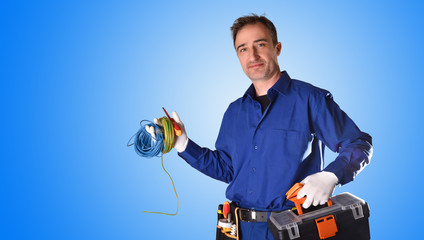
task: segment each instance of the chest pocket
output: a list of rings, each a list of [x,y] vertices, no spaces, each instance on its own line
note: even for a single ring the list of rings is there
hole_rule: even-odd
[[[312,139],[312,135],[308,133],[297,131],[281,129],[267,129],[260,131],[263,134],[258,134],[258,141],[263,142],[263,147],[266,155],[271,156],[278,159],[277,162],[294,167],[300,163],[303,159],[303,157],[308,148],[309,143]],[[276,159],[269,160],[275,164]]]

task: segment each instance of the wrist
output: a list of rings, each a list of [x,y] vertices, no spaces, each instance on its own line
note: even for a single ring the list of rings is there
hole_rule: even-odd
[[[188,143],[188,138],[186,137],[182,145],[176,146],[175,145],[175,149],[176,149],[178,153],[184,152],[186,150]]]
[[[339,179],[338,178],[335,174],[335,173],[328,171],[321,171],[324,173],[329,176],[327,177],[330,178],[331,178],[334,184],[337,185],[339,183]]]

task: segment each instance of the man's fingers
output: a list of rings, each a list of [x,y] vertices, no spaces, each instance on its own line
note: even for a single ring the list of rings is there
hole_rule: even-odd
[[[303,198],[306,194],[304,190],[304,188],[303,188],[298,192],[297,197],[297,199],[299,199]]]
[[[305,184],[309,183],[308,182],[309,178],[309,176],[305,178],[299,183],[306,185]]]
[[[297,195],[297,198],[300,199],[306,196],[306,199],[302,205],[302,207],[306,209],[312,205],[314,201],[314,194],[310,191],[312,190],[310,184],[305,184],[299,191]],[[306,183],[308,182],[308,178],[306,178],[301,182]]]
[[[177,123],[182,124],[182,123],[179,116],[176,111],[173,111],[172,114],[172,116]]]
[[[146,125],[146,126],[145,128],[148,133],[154,138],[156,138],[155,130],[153,126]]]
[[[155,128],[152,126],[150,126],[150,133],[153,138],[156,138]]]
[[[311,204],[313,200],[313,197],[309,196],[308,195],[305,201],[302,205],[303,208],[307,209]]]
[[[157,118],[154,118],[154,123],[157,125],[162,127],[162,125]]]
[[[320,201],[320,205],[325,205],[323,204],[327,203],[328,200],[323,199]]]

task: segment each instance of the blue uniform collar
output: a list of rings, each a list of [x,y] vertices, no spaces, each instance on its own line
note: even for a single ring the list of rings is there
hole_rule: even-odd
[[[287,72],[285,71],[280,72],[282,73],[278,81],[269,89],[267,94],[271,97],[270,95],[274,95],[271,92],[275,90],[276,91],[282,94],[283,94],[287,93],[291,80],[291,79]],[[255,99],[256,92],[254,87],[253,83],[252,83],[243,96],[243,100],[248,96],[249,96],[253,99]]]

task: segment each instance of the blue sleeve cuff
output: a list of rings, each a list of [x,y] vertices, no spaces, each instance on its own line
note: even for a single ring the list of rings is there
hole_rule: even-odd
[[[202,153],[202,148],[190,139],[188,139],[188,143],[186,148],[184,152],[182,152],[178,153],[179,156],[185,160],[191,165],[196,162],[198,158]]]
[[[337,177],[339,181],[339,184],[343,185],[353,180],[352,176],[349,180],[349,166],[343,159],[338,157],[335,161],[331,162],[323,171],[326,171],[334,173]]]

